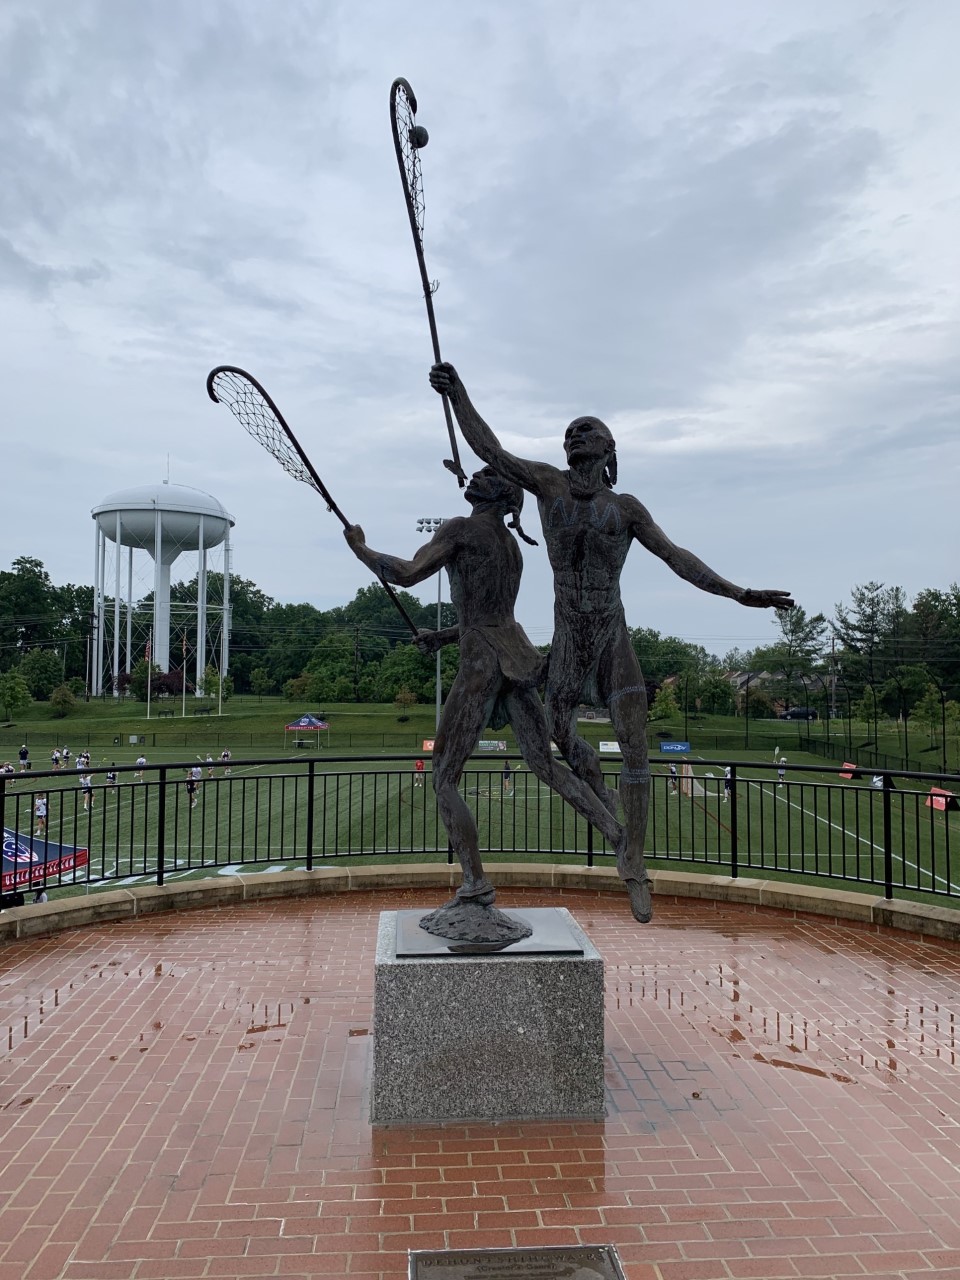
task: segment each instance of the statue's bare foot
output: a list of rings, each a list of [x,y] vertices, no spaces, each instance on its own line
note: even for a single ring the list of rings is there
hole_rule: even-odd
[[[471,885],[461,885],[455,896],[455,901],[485,906],[491,905],[495,901],[496,893],[495,888],[487,877],[483,877]]]
[[[632,914],[637,921],[642,924],[649,923],[652,919],[653,914],[652,899],[650,887],[652,882],[648,876],[640,880],[631,878],[625,881],[630,901]]]

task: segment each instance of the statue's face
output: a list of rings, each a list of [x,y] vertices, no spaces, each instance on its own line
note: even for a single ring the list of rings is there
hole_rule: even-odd
[[[585,416],[575,419],[566,430],[564,440],[564,448],[568,462],[590,462],[607,457],[615,449],[613,437],[604,423],[595,417]]]
[[[473,474],[464,491],[464,498],[473,504],[480,503],[494,503],[505,497],[506,485],[502,476],[493,467],[487,466]]]

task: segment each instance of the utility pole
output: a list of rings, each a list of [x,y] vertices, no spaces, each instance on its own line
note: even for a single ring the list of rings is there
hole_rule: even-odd
[[[836,719],[836,667],[835,644],[835,637],[831,637],[831,703],[830,720]]]
[[[435,685],[436,707],[436,730],[439,731],[442,703],[441,651],[438,647],[436,655],[436,670]],[[444,522],[444,518],[434,517],[422,517],[417,519],[417,532],[434,534]],[[437,603],[437,631],[441,630],[442,604],[442,568],[437,575],[438,588]]]

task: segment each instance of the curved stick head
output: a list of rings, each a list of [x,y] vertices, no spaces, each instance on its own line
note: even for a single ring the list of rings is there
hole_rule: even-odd
[[[422,251],[425,207],[422,190],[422,182],[419,152],[428,140],[427,130],[416,123],[417,100],[408,82],[399,77],[391,86],[390,105],[391,121],[397,157],[412,226]]]
[[[327,498],[329,497],[316,480],[308,463],[285,420],[272,399],[255,377],[238,366],[217,366],[209,373],[206,384],[208,393],[213,402],[225,404],[244,429],[276,459],[287,473],[295,479],[308,484]]]

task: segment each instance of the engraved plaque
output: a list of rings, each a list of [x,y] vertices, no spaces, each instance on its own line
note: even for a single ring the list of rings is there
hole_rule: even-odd
[[[410,1252],[409,1280],[625,1280],[614,1245],[597,1246],[561,1246],[538,1248],[432,1251]]]

